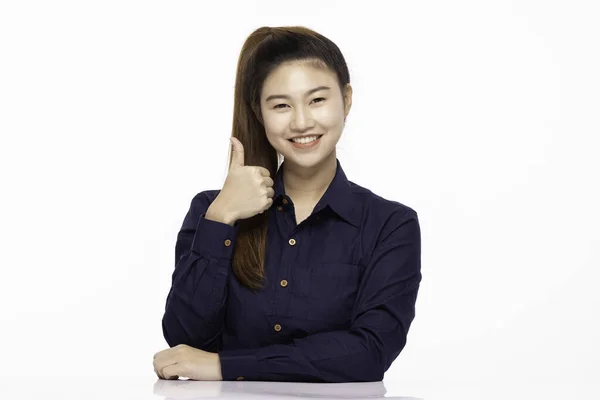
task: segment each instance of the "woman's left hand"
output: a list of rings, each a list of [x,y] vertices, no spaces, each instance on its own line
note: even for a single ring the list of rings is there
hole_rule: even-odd
[[[207,381],[222,381],[220,359],[218,353],[212,353],[197,349],[185,344],[181,344],[174,347],[166,349],[155,354],[153,363],[155,372],[160,379],[177,379],[180,377],[186,377],[192,380]]]

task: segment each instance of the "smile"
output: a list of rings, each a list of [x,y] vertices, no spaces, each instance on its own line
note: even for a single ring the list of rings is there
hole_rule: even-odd
[[[304,138],[293,139],[289,139],[289,140],[292,144],[293,147],[299,149],[311,148],[315,146],[319,143],[320,143],[320,138],[324,135],[315,135],[317,136],[312,136]]]

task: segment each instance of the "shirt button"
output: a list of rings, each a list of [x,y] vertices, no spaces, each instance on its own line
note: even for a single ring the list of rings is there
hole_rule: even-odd
[[[282,330],[280,329],[282,329],[280,324],[276,324],[275,323],[274,330],[278,332]]]
[[[280,284],[282,287],[286,287],[288,285],[288,281],[286,280],[281,280]]]
[[[282,201],[283,204],[287,205],[288,203],[288,201],[285,197]]]
[[[296,244],[296,240],[292,238],[292,239],[289,240],[289,244],[293,246],[294,245]]]
[[[231,244],[231,240],[228,239],[224,241],[225,246],[230,246]]]
[[[282,211],[283,209],[283,207],[282,206],[278,206],[277,209],[278,211]]]
[[[238,382],[239,381],[244,380],[244,377],[242,376],[238,376],[240,377],[237,377]]]

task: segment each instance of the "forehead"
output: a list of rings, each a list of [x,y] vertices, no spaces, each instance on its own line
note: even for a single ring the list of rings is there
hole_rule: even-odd
[[[285,92],[291,95],[303,95],[306,91],[318,86],[323,85],[332,87],[338,83],[334,72],[328,69],[316,67],[306,62],[289,62],[279,66],[268,75],[263,85],[263,96],[265,97],[271,94],[279,94]]]

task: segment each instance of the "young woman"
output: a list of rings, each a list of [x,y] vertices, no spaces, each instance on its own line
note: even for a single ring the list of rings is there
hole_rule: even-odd
[[[176,264],[162,322],[163,334],[170,348],[154,354],[155,373],[164,380],[182,376],[199,380],[243,380],[327,382],[379,381],[406,344],[407,333],[415,315],[415,304],[421,279],[421,246],[418,214],[409,206],[383,198],[348,180],[335,153],[353,100],[348,68],[338,47],[324,36],[304,27],[262,27],[250,34],[242,48],[237,69],[229,172],[222,189],[201,191],[193,199],[176,241]]]

